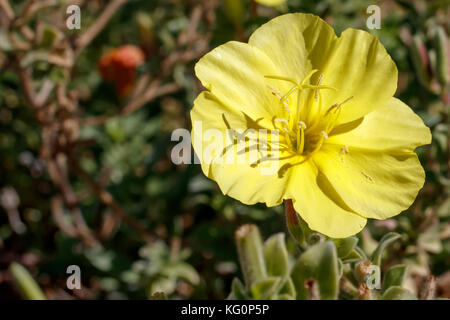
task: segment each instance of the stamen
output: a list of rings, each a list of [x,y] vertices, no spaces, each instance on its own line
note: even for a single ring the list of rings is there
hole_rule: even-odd
[[[274,121],[276,122],[280,122],[284,123],[288,126],[289,124],[287,120],[283,118],[275,118]]]
[[[267,84],[268,88],[273,92],[271,93],[277,97],[277,98],[281,100],[283,96],[282,92],[276,88],[272,86],[269,84]],[[290,102],[288,98],[284,99],[288,102]]]
[[[315,69],[313,70],[302,80],[301,85],[301,86],[305,85],[306,81],[307,81],[319,70]]]
[[[318,143],[315,147],[313,151],[309,153],[311,154],[309,155],[311,155],[321,148],[324,142],[324,141],[328,139],[328,136],[326,132],[325,131],[321,131],[321,133],[320,131],[321,137]]]
[[[290,117],[291,111],[288,104],[290,102],[288,98],[287,98],[283,100],[283,95],[281,91],[274,87],[268,84],[269,85],[267,85],[272,92],[272,94],[278,98],[283,105],[286,111],[288,112],[288,116]]]
[[[281,123],[286,125],[281,128],[277,128],[279,130],[281,129],[285,136],[287,142],[290,148],[292,148],[292,144],[290,136],[289,124],[288,120],[287,120],[283,118],[274,118],[273,120],[275,124],[276,122]],[[287,126],[288,128],[285,127]],[[274,123],[275,126],[276,127],[276,126]]]
[[[352,96],[348,98],[347,99],[340,103],[335,104],[333,105],[326,111],[325,116],[334,109],[338,110],[340,107],[352,99],[353,99],[353,96]]]
[[[342,155],[349,153],[349,150],[348,145],[346,145],[342,147],[340,153]]]
[[[355,97],[353,96],[351,96],[345,100],[344,101],[339,104],[342,105],[346,103]]]
[[[342,147],[340,151],[339,155],[341,158],[341,162],[344,163],[344,155],[348,154],[349,152],[349,150],[348,145],[346,145]]]
[[[318,90],[319,89],[330,89],[334,91],[337,91],[337,88],[331,86],[323,85],[309,85],[305,84],[301,86],[304,88],[314,89]]]
[[[297,130],[297,152],[301,154],[302,154],[304,150],[305,140],[305,135],[304,133],[306,129],[306,124],[302,121],[300,121],[298,122],[299,130]]]

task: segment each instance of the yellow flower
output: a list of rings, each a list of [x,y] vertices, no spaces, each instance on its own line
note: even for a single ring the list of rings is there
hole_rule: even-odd
[[[210,160],[200,157],[203,173],[217,182],[222,192],[246,204],[264,203],[268,206],[279,205],[283,200],[292,199],[295,209],[312,229],[334,238],[348,237],[358,232],[365,226],[367,218],[384,219],[397,215],[409,207],[424,184],[425,175],[414,149],[431,142],[431,132],[408,106],[393,96],[396,90],[398,74],[395,64],[377,38],[362,30],[348,29],[338,38],[331,27],[318,17],[308,14],[286,14],[270,21],[255,31],[247,44],[233,41],[220,46],[204,56],[196,65],[196,74],[207,91],[202,92],[195,101],[191,114],[193,124],[192,141],[196,154],[211,153]],[[255,140],[267,143],[270,152],[279,152],[277,163],[270,157],[259,156],[257,161],[237,162],[221,161],[237,146],[241,153],[248,155]],[[223,143],[217,135],[205,135],[211,128],[222,132],[227,142],[222,152],[211,152],[212,145],[221,150]],[[277,164],[277,171],[271,175],[261,174],[261,166]],[[235,129],[241,134],[250,133],[246,138],[239,139],[239,133],[230,138],[230,129]],[[275,135],[270,130],[280,131],[278,143],[273,142]]]

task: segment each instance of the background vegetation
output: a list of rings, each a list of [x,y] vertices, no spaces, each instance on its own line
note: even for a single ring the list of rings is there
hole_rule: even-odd
[[[358,237],[360,246],[368,255],[373,251],[381,237],[392,230],[402,237],[389,247],[383,264],[384,268],[400,263],[409,266],[404,286],[419,296],[423,286],[436,286],[438,296],[450,298],[450,229],[449,60],[450,8],[449,1],[288,0],[282,7],[272,8],[247,0],[174,0],[8,1],[0,1],[0,299],[21,299],[11,268],[13,261],[22,265],[32,274],[48,299],[145,299],[162,290],[169,298],[224,299],[230,294],[232,278],[241,276],[234,236],[236,229],[244,223],[257,224],[264,238],[286,230],[283,207],[247,206],[221,194],[216,184],[204,177],[198,165],[173,165],[170,159],[172,131],[177,128],[189,128],[189,113],[193,100],[202,88],[192,72],[195,61],[207,51],[229,40],[246,40],[253,30],[270,19],[285,12],[307,12],[319,15],[332,25],[338,34],[348,27],[366,29],[367,6],[378,3],[382,13],[381,30],[367,30],[378,36],[397,64],[400,74],[397,96],[413,108],[433,131],[433,143],[417,151],[427,173],[426,183],[412,208],[397,217],[384,221],[371,221]],[[143,63],[127,66],[132,87],[126,94],[119,92],[116,78],[108,79],[98,66],[101,57],[110,50],[125,45],[134,45],[144,52]],[[82,30],[67,30],[66,25],[66,7],[74,3],[81,6]],[[68,290],[66,286],[68,265],[81,266],[82,290]],[[287,249],[292,256],[299,252],[291,239],[287,239]]]

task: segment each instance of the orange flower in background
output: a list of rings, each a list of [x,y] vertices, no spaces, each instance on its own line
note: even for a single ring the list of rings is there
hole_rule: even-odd
[[[137,69],[145,60],[145,55],[141,49],[133,45],[125,45],[109,51],[101,57],[98,64],[99,70],[104,80],[115,85],[117,94],[122,97],[130,93],[135,81]]]

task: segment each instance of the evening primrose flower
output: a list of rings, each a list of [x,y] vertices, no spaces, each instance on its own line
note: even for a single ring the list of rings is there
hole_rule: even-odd
[[[284,200],[292,200],[295,209],[312,229],[334,238],[343,238],[357,233],[365,226],[367,218],[384,219],[397,215],[409,207],[424,183],[425,175],[414,149],[431,141],[430,131],[408,106],[393,96],[396,90],[398,74],[396,66],[377,38],[362,30],[348,29],[338,38],[329,25],[314,15],[297,13],[280,16],[263,25],[253,33],[247,44],[233,41],[220,46],[205,55],[195,66],[196,74],[206,89],[195,101],[191,114],[193,124],[192,141],[196,154],[200,155],[215,145],[220,149],[223,142],[216,136],[204,136],[211,129],[222,132],[227,143],[222,152],[217,152],[207,161],[200,156],[203,173],[217,182],[222,192],[246,204],[264,203],[268,206],[280,205]],[[273,157],[261,156],[255,161],[231,163],[221,160],[237,147],[243,155],[249,153],[256,140],[267,143],[269,150],[279,152],[275,163]],[[277,164],[277,171],[270,175],[261,173],[260,167],[272,162]],[[229,137],[230,127],[241,133],[252,132],[247,138]],[[273,143],[273,132],[279,132],[277,142]]]

